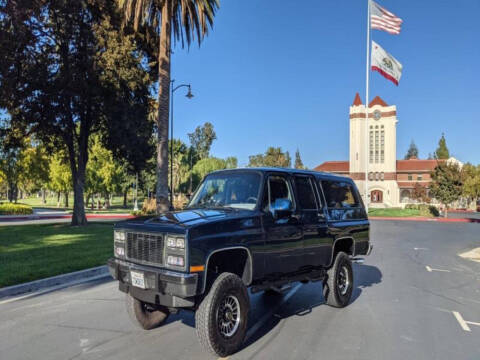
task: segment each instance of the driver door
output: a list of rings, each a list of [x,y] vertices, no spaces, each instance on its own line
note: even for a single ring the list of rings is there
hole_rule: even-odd
[[[296,210],[296,205],[291,183],[289,177],[283,174],[270,174],[267,178],[264,188],[263,213],[263,223],[266,236],[265,247],[265,252],[266,275],[273,274],[294,272],[300,268],[302,263],[301,258],[303,251],[303,240],[302,225],[294,215]],[[287,199],[291,201],[292,205],[292,216],[280,219],[275,219],[270,208],[278,199]]]

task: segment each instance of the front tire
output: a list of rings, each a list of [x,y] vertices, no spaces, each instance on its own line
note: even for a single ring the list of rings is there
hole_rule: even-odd
[[[162,307],[158,307],[154,308],[143,302],[133,297],[129,294],[126,294],[126,305],[127,311],[132,321],[136,324],[141,328],[145,330],[149,330],[157,327],[161,325],[168,318],[169,314],[169,309]]]
[[[230,273],[222,273],[213,283],[208,293],[199,306],[195,314],[197,335],[201,344],[206,350],[215,355],[221,357],[225,357],[238,351],[244,340],[247,328],[247,323],[249,308],[249,298],[247,290],[241,279],[237,275]]]
[[[339,252],[336,256],[332,267],[327,272],[327,280],[323,286],[323,294],[328,305],[333,307],[342,308],[349,304],[353,290],[353,272],[351,260],[347,254],[343,252]]]

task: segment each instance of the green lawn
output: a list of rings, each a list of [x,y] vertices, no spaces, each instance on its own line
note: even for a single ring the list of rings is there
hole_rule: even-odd
[[[75,227],[65,224],[53,224],[8,226],[0,227],[0,287],[12,285],[101,265],[106,264],[106,260],[113,254],[113,223],[90,223],[87,227]]]
[[[369,216],[390,217],[409,217],[420,216],[420,210],[416,209],[412,209],[390,208],[383,208],[379,209],[375,208],[370,208],[368,212]]]

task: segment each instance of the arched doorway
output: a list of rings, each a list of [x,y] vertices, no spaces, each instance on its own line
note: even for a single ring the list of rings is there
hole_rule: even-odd
[[[371,202],[374,203],[382,203],[383,201],[383,192],[380,190],[375,190],[371,191]]]
[[[400,199],[401,203],[408,203],[410,200],[410,191],[406,189],[405,189],[401,191],[400,195]]]

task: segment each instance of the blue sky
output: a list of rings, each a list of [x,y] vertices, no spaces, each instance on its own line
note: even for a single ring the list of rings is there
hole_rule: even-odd
[[[249,155],[264,152],[268,146],[279,146],[293,155],[298,146],[305,165],[312,168],[326,160],[348,160],[348,111],[357,90],[365,103],[366,0],[322,1],[315,0],[295,1],[241,1],[223,0],[212,31],[200,48],[195,44],[188,50],[177,46],[172,59],[172,76],[177,83],[191,83],[195,98],[187,100],[181,88],[175,94],[175,136],[188,141],[187,133],[206,121],[214,124],[218,138],[212,147],[212,155],[219,157],[236,156],[241,166],[247,165]],[[403,157],[412,139],[416,142],[422,159],[435,150],[441,134],[445,133],[450,153],[462,161],[480,163],[480,21],[480,0],[458,0],[454,2],[442,0],[404,1],[384,0],[378,2],[404,20],[401,34],[396,36],[372,29],[372,38],[403,64],[403,75],[398,87],[376,73],[371,73],[370,99],[379,94],[388,104],[397,105],[397,159]]]

